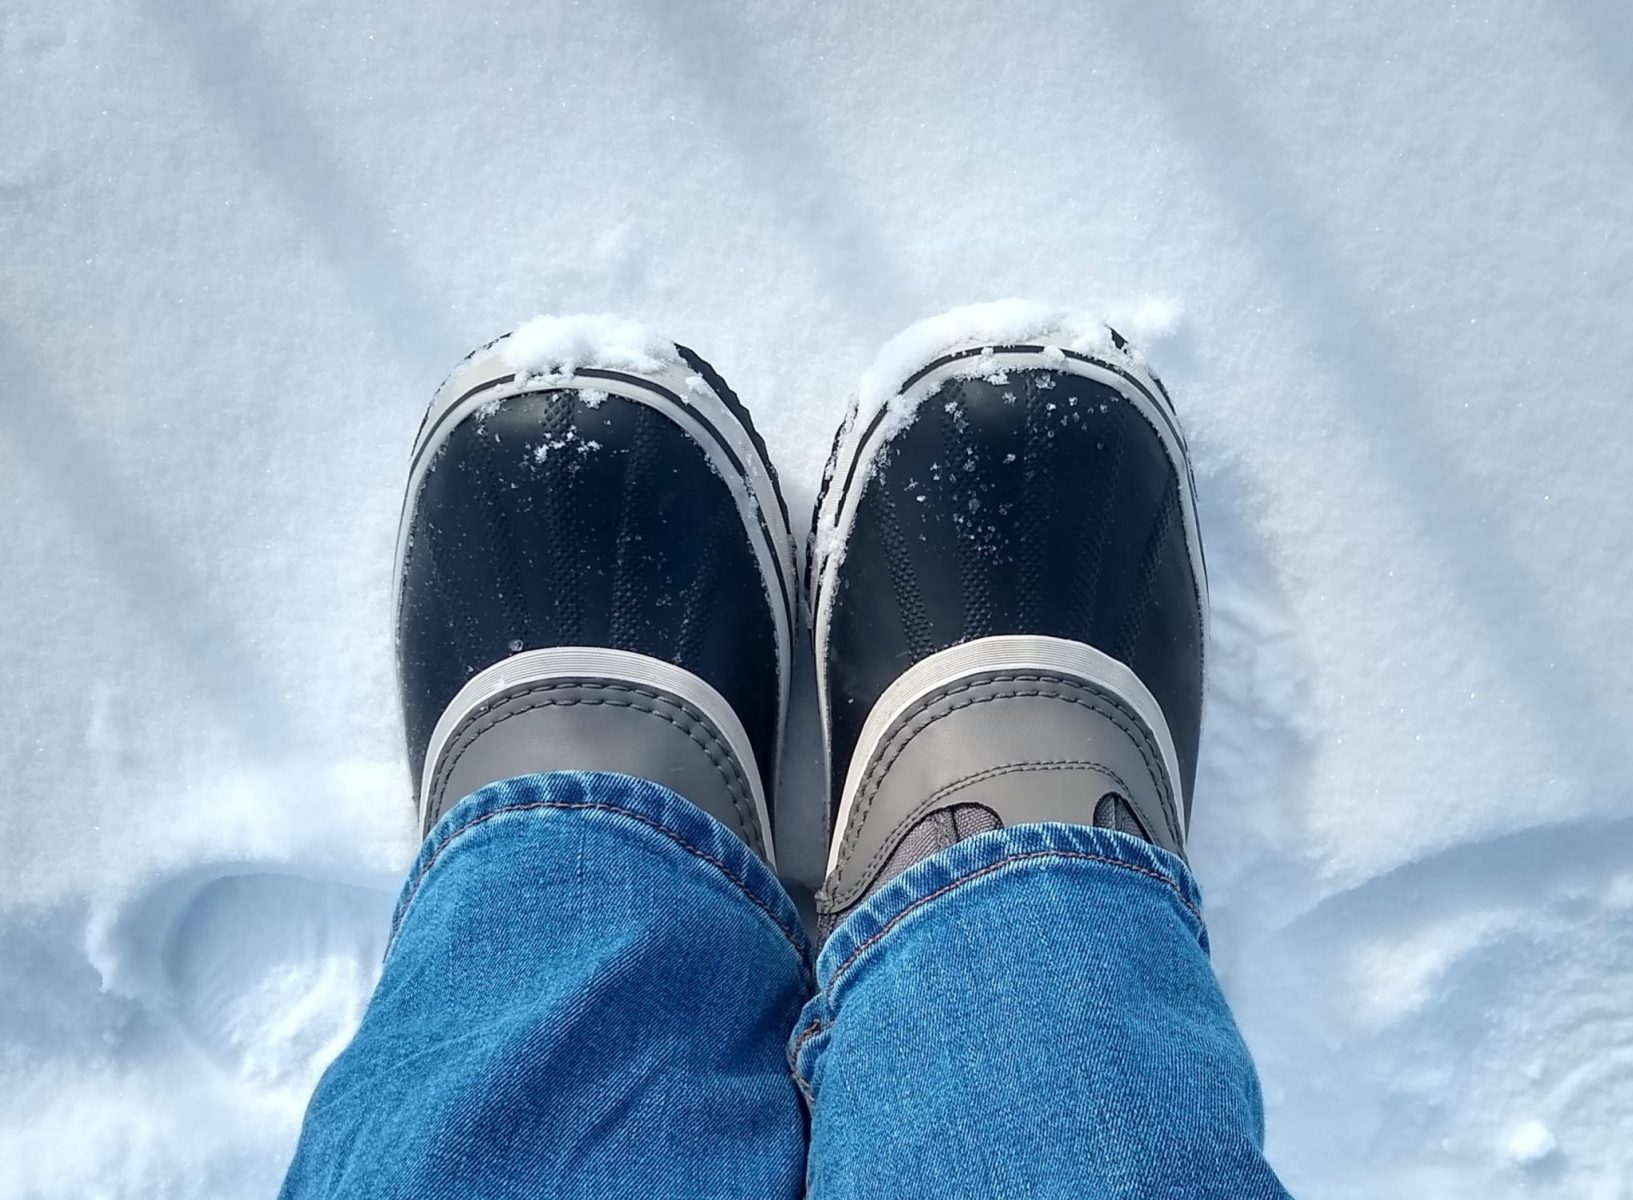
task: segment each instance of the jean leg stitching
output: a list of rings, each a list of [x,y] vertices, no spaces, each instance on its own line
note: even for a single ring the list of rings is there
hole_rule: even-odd
[[[1201,913],[1170,878],[1159,872],[1104,855],[1088,852],[1051,849],[1006,855],[911,902],[874,933],[857,945],[833,972],[823,990],[831,995],[841,978],[861,954],[884,937],[906,917],[931,901],[960,888],[1008,864],[1042,858],[1053,858],[1095,862],[1129,871],[1157,881],[1169,889],[1199,924],[1203,923]]]
[[[644,814],[616,805],[602,802],[532,801],[500,807],[472,818],[447,834],[423,866],[415,871],[407,896],[401,906],[401,914],[391,930],[387,951],[388,956],[427,875],[445,851],[466,832],[500,815],[545,809],[603,811],[628,817],[658,832],[695,857],[710,864],[735,885],[739,891],[766,915],[794,951],[805,977],[809,980],[811,968],[798,941],[767,903],[755,894],[746,883],[721,860],[689,842]]]
[[[787,1057],[790,1073],[798,1089],[810,1105],[814,1103],[814,1091],[799,1066],[799,1058],[808,1042],[828,1028],[820,1017],[815,1019],[802,1031],[788,1052]]]
[[[961,778],[943,786],[909,810],[884,836],[878,848],[854,878],[825,890],[830,901],[837,901],[836,912],[860,902],[858,896],[897,847],[900,836],[949,796],[967,787],[1012,773],[1051,770],[1092,770],[1109,777],[1124,794],[1133,794],[1126,781],[1108,766],[1091,760],[1057,760],[1053,761],[1027,761],[989,768]],[[842,875],[852,860],[847,857],[840,864],[836,876]]]

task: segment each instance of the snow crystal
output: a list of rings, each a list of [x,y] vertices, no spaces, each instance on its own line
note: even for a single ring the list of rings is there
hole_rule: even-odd
[[[604,315],[536,316],[519,327],[500,345],[504,360],[520,377],[567,375],[584,366],[641,373],[652,372],[681,361],[673,343],[634,322],[621,317]]]
[[[1504,1148],[1508,1160],[1518,1166],[1530,1166],[1535,1165],[1553,1156],[1557,1149],[1557,1141],[1550,1128],[1540,1120],[1530,1119],[1516,1126],[1505,1139]]]
[[[1183,312],[1181,305],[1171,297],[1146,296],[1130,301],[1118,301],[1107,306],[1107,315],[1110,325],[1131,342],[1133,349],[1137,350],[1154,345],[1171,337],[1177,332],[1182,322]]]

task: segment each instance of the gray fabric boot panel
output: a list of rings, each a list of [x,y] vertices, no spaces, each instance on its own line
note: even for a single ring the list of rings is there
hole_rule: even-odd
[[[656,690],[597,680],[565,680],[521,686],[472,711],[461,723],[437,763],[426,804],[426,829],[461,799],[489,783],[528,774],[562,770],[606,771],[652,780],[676,792],[733,830],[763,858],[765,847],[747,774],[723,737],[705,715],[681,699]]]
[[[1078,680],[1035,673],[1010,675],[988,673],[961,681],[916,704],[895,721],[873,753],[851,807],[837,862],[823,889],[823,905],[832,911],[850,908],[883,880],[911,831],[938,809],[973,806],[993,812],[1003,827],[1040,821],[1094,825],[1102,797],[1114,792],[1151,842],[1183,856],[1184,840],[1179,804],[1152,733],[1117,696]]]

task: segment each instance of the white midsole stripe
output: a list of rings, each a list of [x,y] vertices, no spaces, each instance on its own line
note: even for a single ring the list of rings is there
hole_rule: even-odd
[[[1172,793],[1178,800],[1182,787],[1177,756],[1168,724],[1157,701],[1128,666],[1084,643],[1046,636],[1008,635],[978,639],[946,649],[916,663],[892,683],[867,716],[849,766],[831,844],[827,873],[837,870],[839,853],[857,792],[880,745],[898,719],[921,702],[967,678],[990,673],[1044,673],[1079,680],[1115,695],[1150,729],[1158,745]]]
[[[728,701],[705,680],[671,663],[631,652],[603,647],[553,647],[522,652],[483,669],[462,687],[438,719],[430,741],[416,801],[421,827],[424,823],[424,807],[442,755],[467,714],[511,689],[562,680],[584,678],[613,681],[668,694],[698,710],[721,734],[748,779],[769,864],[775,866],[769,810],[751,740]]]

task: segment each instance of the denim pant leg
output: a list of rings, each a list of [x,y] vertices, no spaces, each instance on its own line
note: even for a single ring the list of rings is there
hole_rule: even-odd
[[[1180,859],[1123,833],[1065,825],[1031,825],[980,835],[926,859],[886,885],[834,932],[818,961],[819,992],[803,1012],[789,1051],[812,1111],[808,1180],[812,1200],[846,1197],[1117,1197],[1251,1200],[1287,1195],[1262,1156],[1262,1103],[1255,1071],[1211,970],[1196,885]]]
[[[325,1074],[312,1100],[282,1195],[287,1198],[447,1198],[635,1196],[790,1197],[801,1193],[807,1125],[786,1060],[786,1040],[812,987],[808,947],[793,905],[770,871],[729,831],[680,797],[655,783],[609,774],[561,773],[518,778],[484,788],[443,817],[426,842],[402,892],[383,974],[355,1038]]]

